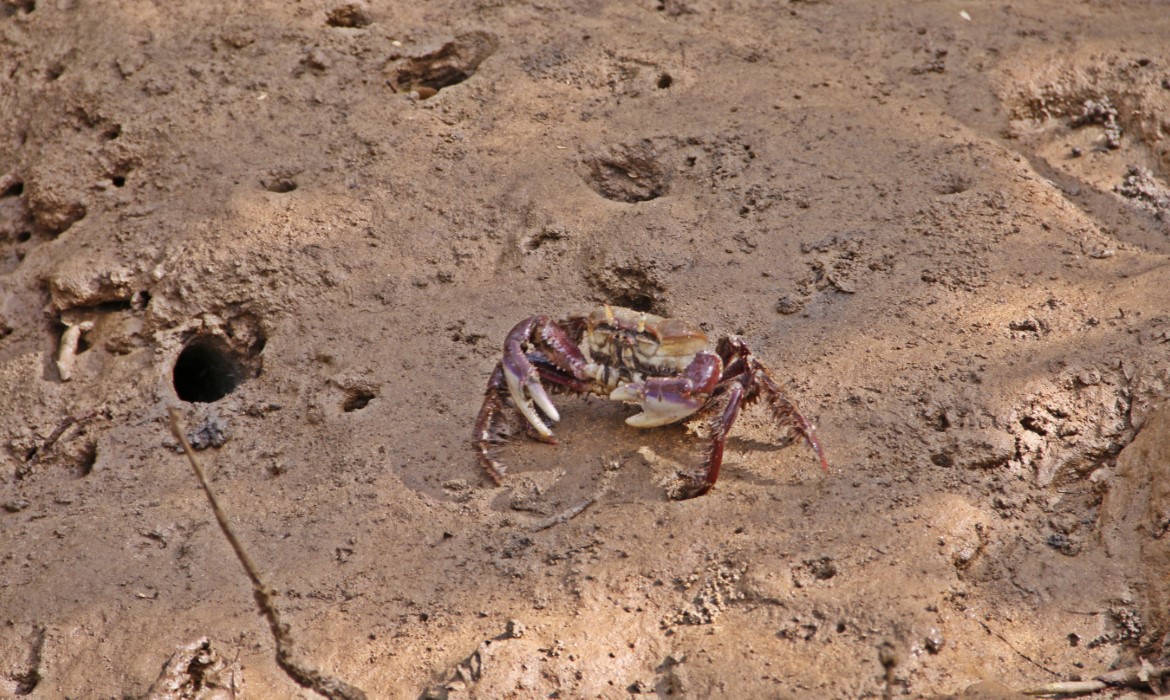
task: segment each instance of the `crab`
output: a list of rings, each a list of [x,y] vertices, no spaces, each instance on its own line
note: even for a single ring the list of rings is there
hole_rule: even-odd
[[[548,444],[557,442],[549,425],[561,420],[548,391],[602,395],[611,400],[637,404],[642,410],[624,421],[634,428],[651,428],[679,422],[692,416],[706,421],[710,447],[702,469],[682,475],[686,484],[673,496],[680,500],[701,496],[711,490],[718,479],[727,436],[742,407],[762,402],[779,428],[800,435],[815,452],[826,474],[829,466],[813,426],[782,391],[767,369],[752,353],[743,338],[733,335],[721,338],[711,353],[706,334],[696,324],[605,304],[584,315],[557,321],[546,315],[533,316],[517,324],[505,338],[503,357],[491,374],[474,430],[474,445],[483,468],[494,483],[501,484],[508,469],[493,454],[492,447],[505,441],[510,418],[519,414],[529,435]]]

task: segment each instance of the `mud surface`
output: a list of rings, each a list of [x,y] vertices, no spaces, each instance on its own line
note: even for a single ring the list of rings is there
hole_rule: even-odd
[[[1170,15],[1162,3],[878,3],[673,0],[625,2],[179,3],[6,0],[0,17],[0,695],[38,697],[310,697],[281,672],[249,585],[166,425],[166,407],[178,406],[240,537],[271,582],[300,649],[318,666],[377,697],[868,697],[962,693],[986,697],[1167,655],[1170,519],[1170,360]],[[522,317],[581,313],[604,301],[703,323],[712,337],[741,333],[816,425],[833,468],[826,476],[806,446],[781,439],[762,412],[746,411],[731,433],[722,477],[711,495],[679,503],[666,499],[674,474],[701,461],[704,445],[681,426],[638,432],[621,422],[630,409],[597,399],[562,397],[556,447],[519,437],[500,451],[511,472],[498,488],[476,466],[469,434],[505,334]]]

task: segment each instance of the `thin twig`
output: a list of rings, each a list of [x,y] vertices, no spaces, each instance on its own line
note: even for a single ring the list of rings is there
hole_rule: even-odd
[[[27,458],[27,464],[31,466],[37,462],[47,454],[56,443],[69,428],[75,425],[80,426],[96,417],[100,411],[92,411],[77,417],[69,416],[65,418],[53,432],[47,437],[40,447],[33,451]]]
[[[556,525],[564,523],[578,515],[585,510],[595,502],[594,498],[590,497],[580,503],[552,516],[536,522],[530,528],[530,532],[539,532],[550,528]]]
[[[281,621],[279,611],[275,602],[276,592],[264,582],[257,567],[248,555],[234,532],[227,517],[210,487],[199,459],[180,428],[178,412],[171,406],[169,412],[171,431],[184,450],[206,496],[222,532],[229,542],[253,585],[254,596],[258,606],[268,622],[275,641],[277,663],[295,683],[332,700],[365,700],[367,695],[363,691],[342,681],[323,674],[315,668],[296,659],[294,649],[295,644],[289,626]]]
[[[1044,697],[1051,696],[1073,696],[1090,694],[1108,687],[1107,683],[1097,680],[1075,681],[1056,682],[1022,691],[1024,695]]]
[[[586,510],[608,492],[617,473],[621,466],[621,460],[615,457],[611,457],[603,460],[603,471],[600,484],[593,494],[581,502],[547,518],[537,521],[530,526],[530,532],[539,532],[569,521]]]
[[[1058,673],[1038,662],[1018,649],[1007,639],[1002,635],[991,629],[989,625],[980,620],[975,620],[989,633],[998,638],[1014,652],[1019,656],[1033,665],[1054,677],[1061,677]]]
[[[1170,666],[1154,666],[1143,659],[1141,665],[1128,667],[1107,672],[1098,676],[1094,680],[1058,682],[1023,691],[1024,695],[1041,696],[1061,696],[1089,694],[1108,687],[1128,687],[1151,690],[1157,694],[1161,678],[1170,674]]]

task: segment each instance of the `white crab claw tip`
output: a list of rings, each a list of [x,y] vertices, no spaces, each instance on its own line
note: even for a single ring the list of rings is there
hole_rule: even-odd
[[[524,403],[524,393],[520,381],[520,377],[515,374],[511,368],[505,362],[504,367],[504,377],[509,390],[509,393],[514,401],[518,404]]]
[[[635,384],[626,384],[615,389],[609,394],[608,399],[615,401],[621,401],[638,402],[642,398]]]
[[[526,399],[517,403],[517,407],[528,422],[540,435],[547,438],[552,436],[552,431],[544,422],[534,409],[532,401]]]
[[[532,386],[521,384],[521,378],[505,364],[504,375],[510,394],[517,408],[528,422],[538,433],[547,438],[552,436],[552,432],[533,408],[533,403],[530,399],[526,389]],[[559,419],[554,408],[550,417],[555,421]],[[536,387],[542,395],[544,390],[536,382]],[[548,402],[547,395],[543,395],[543,401]],[[536,401],[542,400],[538,396]],[[545,410],[543,404],[540,409]]]
[[[627,425],[636,428],[644,428],[657,427],[663,423],[646,413],[640,413],[627,417],[625,421]]]
[[[543,387],[537,382],[527,383],[527,388],[533,400],[552,422],[558,422],[560,419],[559,413],[551,401]]]

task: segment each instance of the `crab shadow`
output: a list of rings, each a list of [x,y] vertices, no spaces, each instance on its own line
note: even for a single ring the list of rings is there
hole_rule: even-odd
[[[711,443],[688,429],[684,423],[649,429],[635,429],[623,422],[636,408],[591,397],[557,397],[562,419],[556,426],[557,445],[533,440],[520,429],[495,454],[509,468],[499,493],[491,502],[493,510],[530,512],[534,517],[547,516],[585,500],[657,503],[670,501],[669,493],[678,486],[681,473],[701,470]],[[768,440],[732,435],[727,441],[720,484],[725,488],[739,481],[758,487],[779,486],[802,476],[789,469],[773,471],[777,453],[799,451],[804,441],[783,434]],[[485,476],[483,486],[492,486]]]

